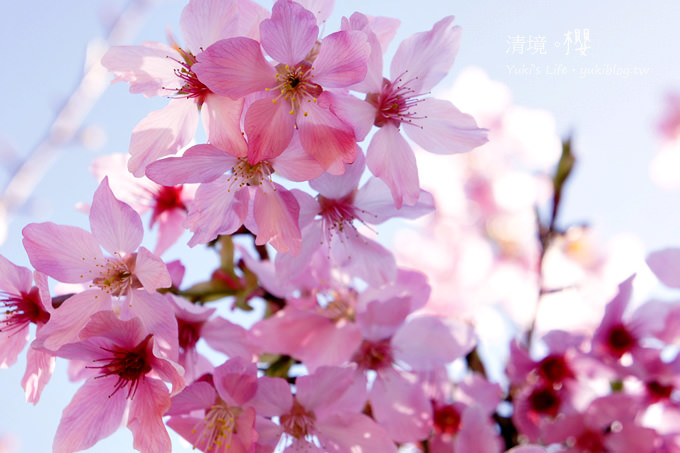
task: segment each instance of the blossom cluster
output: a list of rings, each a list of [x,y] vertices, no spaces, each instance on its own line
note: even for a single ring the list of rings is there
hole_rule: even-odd
[[[478,71],[465,73],[455,94],[475,117],[430,92],[453,67],[462,34],[451,16],[401,42],[384,72],[385,52],[399,25],[398,20],[355,13],[342,19],[338,32],[325,33],[333,0],[277,0],[269,10],[249,0],[189,0],[180,18],[183,41],[112,47],[101,63],[133,93],[170,98],[167,106],[146,116],[132,131],[128,156],[110,155],[96,160],[91,169],[100,183],[88,207],[90,230],[51,222],[33,223],[23,228],[23,244],[33,269],[18,266],[0,255],[0,367],[12,366],[25,348],[28,362],[22,384],[28,401],[37,404],[59,358],[68,360],[70,378],[85,381],[64,409],[53,444],[54,453],[84,451],[125,425],[132,432],[134,449],[147,453],[172,452],[171,429],[199,451],[259,453],[286,451],[358,453],[363,452],[671,452],[680,451],[679,404],[680,360],[672,351],[680,305],[652,300],[628,314],[634,276],[615,279],[605,272],[609,257],[590,242],[587,228],[558,229],[556,221],[560,195],[575,159],[568,142],[557,139],[546,114],[511,106],[507,92]],[[498,379],[487,368],[485,322],[493,306],[527,335],[509,341],[507,363]],[[220,264],[205,281],[187,287],[183,282],[186,262],[161,258],[189,231],[188,247],[203,246],[219,254]],[[392,218],[419,219],[434,212],[417,232],[404,233],[394,252],[375,239],[372,230]],[[678,288],[676,248],[651,253],[648,264],[664,284]],[[546,315],[556,305],[583,304],[602,308],[584,323]],[[419,182],[418,164],[440,172],[449,186]],[[155,247],[144,247],[145,214],[158,230]],[[236,322],[238,311],[258,311],[262,316],[248,326]],[[541,133],[520,131],[522,122],[541,125]],[[553,211],[545,222],[536,207],[550,203]],[[195,143],[200,121],[207,143]]]

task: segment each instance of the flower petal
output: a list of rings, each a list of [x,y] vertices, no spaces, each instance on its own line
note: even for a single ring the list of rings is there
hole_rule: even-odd
[[[159,160],[147,166],[146,175],[152,180],[164,186],[172,186],[190,183],[203,183],[212,182],[230,170],[236,162],[236,158],[209,144],[199,144],[190,148],[180,157],[170,157]]]
[[[292,66],[303,60],[311,50],[317,39],[319,31],[314,15],[297,3],[286,0],[281,0],[276,2],[272,8],[272,14],[271,18],[263,21],[260,26],[260,36],[263,48],[274,60]]]
[[[144,230],[142,221],[138,213],[128,205],[115,198],[108,184],[108,177],[105,177],[95,192],[89,216],[92,234],[105,250],[112,254],[123,252],[128,255],[136,250],[142,242]]]
[[[366,162],[373,175],[383,180],[389,186],[397,209],[401,208],[402,204],[412,205],[417,202],[420,194],[417,166],[414,153],[410,146],[402,136],[396,126],[389,123],[379,129],[373,137],[366,154]]]
[[[403,123],[405,131],[410,138],[426,150],[438,154],[449,154],[466,152],[487,142],[487,130],[478,127],[473,117],[460,111],[450,101],[428,98],[420,101],[417,106],[417,115],[422,117],[412,123],[408,122]]]
[[[248,139],[248,157],[251,165],[261,161],[274,158],[281,154],[288,146],[292,139],[295,127],[295,117],[291,112],[290,102],[284,99],[279,102],[275,99],[267,97],[256,101],[251,104],[246,112],[244,128]]]
[[[323,39],[318,55],[314,63],[314,82],[324,87],[333,88],[347,87],[363,80],[367,72],[367,61],[371,48],[364,33],[360,31],[341,31],[330,34]]]
[[[180,24],[187,48],[196,54],[213,43],[221,39],[236,35],[238,22],[238,4],[236,0],[191,0],[182,11],[180,19]]]
[[[48,222],[38,224],[34,223],[26,226],[23,230],[23,244],[32,265],[35,269],[54,278],[59,281],[67,283],[80,283],[92,280],[92,275],[88,273],[94,269],[97,262],[103,262],[103,255],[99,245],[92,234],[80,228],[72,226],[58,225]]]
[[[219,40],[197,56],[197,61],[192,67],[199,80],[215,93],[237,99],[275,85],[276,81],[274,68],[264,59],[258,42],[253,39],[242,37]]]
[[[446,76],[454,62],[459,48],[462,31],[459,26],[451,27],[454,17],[449,16],[439,20],[430,31],[417,33],[402,41],[392,60],[390,71],[390,77],[393,81],[400,77],[411,80],[410,86],[417,93],[427,92]]]
[[[166,155],[175,154],[192,140],[198,125],[198,115],[196,103],[185,99],[172,99],[165,108],[150,113],[133,129],[129,148],[130,158],[128,162],[128,169],[137,177],[144,177],[144,171],[147,165]]]
[[[53,448],[53,453],[70,453],[87,449],[93,446],[100,440],[109,436],[119,428],[122,422],[126,404],[125,391],[113,392],[118,376],[107,376],[100,379],[88,379],[75,394],[69,405],[65,408],[54,439]]]

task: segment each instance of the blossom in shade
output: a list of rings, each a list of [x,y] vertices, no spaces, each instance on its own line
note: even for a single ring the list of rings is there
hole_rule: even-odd
[[[29,328],[31,324],[35,324],[38,331],[47,323],[53,310],[46,276],[38,271],[33,276],[30,270],[16,265],[0,254],[0,369],[12,366],[17,360],[19,354],[24,350],[29,338]],[[51,353],[30,348],[27,353],[27,366],[22,382],[26,395],[27,401],[36,404],[44,387],[51,377],[56,361]]]
[[[55,351],[64,344],[77,340],[78,334],[93,314],[99,311],[113,311],[125,320],[138,316],[145,327],[156,335],[157,340],[164,339],[163,348],[176,350],[177,334],[177,325],[167,299],[156,290],[171,287],[170,276],[163,261],[141,246],[143,229],[140,217],[131,207],[115,198],[108,185],[108,178],[104,178],[94,195],[89,217],[92,233],[78,227],[58,225],[48,222],[25,226],[23,243],[31,263],[35,269],[61,282],[87,285],[87,289],[72,295],[65,300],[39,332],[34,345]],[[102,252],[101,247],[111,254],[106,257]]]

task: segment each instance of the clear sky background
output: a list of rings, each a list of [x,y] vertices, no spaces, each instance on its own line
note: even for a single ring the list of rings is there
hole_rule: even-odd
[[[623,231],[637,235],[649,250],[680,244],[680,194],[655,187],[648,175],[649,164],[661,144],[656,129],[667,92],[680,91],[680,27],[680,3],[656,0],[645,2],[526,0],[439,1],[435,0],[338,0],[326,32],[336,31],[340,17],[356,11],[399,18],[403,24],[390,49],[391,54],[402,39],[415,32],[425,30],[444,16],[453,15],[464,30],[462,45],[452,72],[441,85],[445,89],[466,66],[480,66],[491,78],[509,86],[517,105],[548,110],[555,116],[559,135],[573,134],[578,163],[564,202],[563,223],[587,222],[595,226],[603,240]],[[119,0],[1,0],[0,40],[3,44],[2,57],[0,119],[0,187],[4,187],[13,166],[42,140],[57,111],[80,79],[87,43],[103,36],[108,23],[127,2]],[[162,107],[167,101],[128,94],[128,85],[116,84],[106,91],[86,118],[84,125],[102,131],[106,139],[97,150],[88,150],[79,142],[64,146],[22,210],[10,220],[0,253],[19,264],[29,264],[20,244],[22,227],[31,221],[50,221],[87,227],[87,218],[73,209],[78,201],[90,202],[96,183],[88,169],[93,157],[114,152],[126,152],[132,128],[150,111]],[[16,436],[22,452],[48,452],[61,412],[78,386],[67,383],[64,363],[60,363],[37,408],[25,404],[19,383],[23,372],[24,361],[7,370],[0,370],[0,433]],[[155,1],[130,45],[146,40],[163,42],[169,29],[181,40],[178,22],[184,0]],[[90,450],[98,453],[132,451],[130,433],[125,429]],[[578,53],[573,41],[568,51],[565,41],[568,34],[574,40],[578,31],[583,43],[587,31],[585,55]],[[538,47],[528,43],[545,43],[544,52]],[[200,275],[201,265],[195,263],[196,275]]]

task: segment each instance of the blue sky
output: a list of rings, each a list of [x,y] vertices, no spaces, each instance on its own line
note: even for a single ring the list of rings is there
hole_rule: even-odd
[[[680,4],[657,0],[648,2],[512,0],[463,1],[409,0],[372,1],[338,0],[326,31],[334,31],[341,17],[356,11],[399,18],[403,23],[390,51],[403,37],[427,29],[444,16],[453,15],[464,30],[462,45],[452,72],[442,85],[451,84],[463,68],[473,65],[483,68],[491,78],[509,85],[516,104],[553,112],[561,136],[573,132],[579,162],[565,199],[563,222],[588,222],[597,227],[603,239],[620,232],[632,232],[651,250],[680,243],[679,193],[662,190],[653,185],[646,170],[660,143],[654,127],[662,112],[665,93],[680,90],[680,65],[676,65],[680,39]],[[73,89],[81,74],[87,42],[102,36],[107,24],[126,3],[119,0],[3,1],[3,14],[0,18],[0,39],[4,44],[0,77],[3,99],[0,109],[0,163],[8,169],[37,145],[46,132],[57,109]],[[77,202],[90,200],[96,183],[87,170],[93,158],[104,153],[126,152],[131,130],[149,111],[162,107],[166,101],[129,94],[124,83],[110,86],[83,122],[102,130],[107,137],[102,147],[93,152],[76,143],[63,146],[55,162],[38,184],[28,204],[9,223],[6,241],[0,245],[0,253],[22,265],[28,264],[20,244],[22,228],[27,222],[48,221],[86,226],[87,218],[73,209]],[[0,370],[0,382],[6,386],[0,400],[0,432],[18,436],[22,452],[48,451],[61,411],[77,387],[66,382],[64,363],[60,363],[37,408],[25,404],[19,384],[23,370],[23,362],[9,370]],[[130,44],[137,44],[144,40],[164,41],[168,29],[180,38],[178,20],[184,1],[155,1]],[[99,453],[131,450],[131,437],[125,429],[90,450]],[[0,184],[4,187],[9,172],[0,170]],[[577,32],[585,46],[578,51]]]

